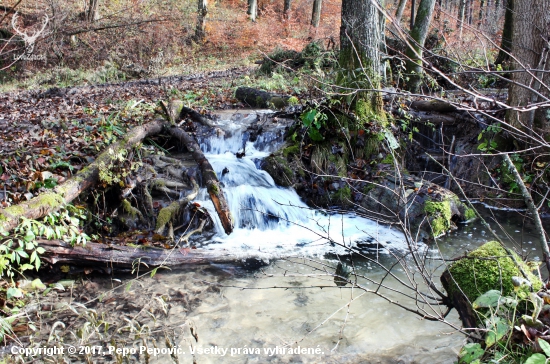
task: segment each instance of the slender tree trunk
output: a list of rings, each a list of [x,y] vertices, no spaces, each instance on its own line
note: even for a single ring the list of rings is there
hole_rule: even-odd
[[[411,5],[410,25],[410,27],[411,31],[414,27],[415,20],[416,4],[416,0],[412,0]]]
[[[290,18],[291,0],[284,0],[284,6],[283,13],[284,19],[288,19]]]
[[[341,47],[339,59],[341,70],[338,76],[337,83],[342,86],[354,89],[375,90],[380,88],[380,51],[382,39],[381,19],[382,15],[373,1],[342,0],[342,6],[340,36]],[[354,94],[352,98],[345,99],[354,111],[360,120],[365,119],[374,114],[384,118],[383,101],[380,93],[373,91],[362,91]],[[383,2],[379,1],[379,6],[383,6]]]
[[[99,0],[89,0],[89,6],[87,14],[86,13],[88,22],[95,22],[99,17],[98,10]]]
[[[406,53],[407,59],[407,73],[409,76],[409,81],[407,84],[409,91],[416,93],[418,91],[422,81],[422,56],[424,44],[429,31],[429,27],[431,22],[436,0],[421,0],[417,14],[414,27],[411,31],[411,36],[412,40],[410,40],[411,47],[408,48]]]
[[[395,18],[394,22],[396,27],[400,25],[400,22],[402,18],[408,0],[400,0],[396,11]]]
[[[253,22],[255,22],[257,17],[257,0],[248,0],[248,12],[247,12]]]
[[[547,86],[542,86],[539,80],[545,85],[549,84],[550,79],[547,72],[535,71],[549,68],[547,42],[549,34],[548,25],[548,17],[550,13],[550,0],[523,0],[514,2],[512,42],[512,53],[514,57],[513,69],[517,71],[525,70],[522,72],[513,72],[512,77],[513,82],[510,86],[508,102],[510,106],[522,108],[540,101],[548,102],[549,93]],[[525,112],[512,111],[507,114],[507,123],[527,131],[531,134],[538,135],[550,133],[550,119],[546,110],[539,109]],[[543,95],[543,97],[538,96],[537,92]]]
[[[206,19],[208,11],[207,8],[207,0],[198,0],[197,21],[197,23],[195,31],[195,40],[201,42],[203,42],[206,36],[205,31]]]
[[[484,15],[485,0],[480,0],[480,6],[478,16],[478,28],[481,27],[482,21],[483,23]]]
[[[462,29],[465,17],[466,0],[460,0],[458,10],[458,21],[457,28],[460,32],[460,38],[462,38]]]
[[[322,8],[322,0],[314,0],[313,5],[312,17],[311,21],[311,25],[316,28],[319,26]]]
[[[509,0],[505,12],[505,19],[503,28],[501,44],[499,52],[494,64],[503,64],[509,61],[512,44],[513,24],[514,0]]]

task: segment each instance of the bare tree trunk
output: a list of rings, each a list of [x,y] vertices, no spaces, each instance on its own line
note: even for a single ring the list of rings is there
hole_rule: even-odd
[[[548,102],[550,94],[546,86],[550,80],[547,72],[537,72],[536,69],[548,69],[549,65],[548,59],[547,41],[549,33],[548,26],[548,14],[550,14],[550,0],[526,0],[524,1],[514,1],[512,43],[512,53],[514,57],[513,69],[521,72],[514,72],[509,90],[508,104],[513,107],[527,107],[540,101]],[[516,111],[508,112],[506,119],[509,124],[535,135],[541,135],[550,132],[550,119],[545,110],[540,108],[536,110],[522,112]],[[541,129],[533,130],[534,126]]]
[[[283,13],[284,19],[288,19],[290,18],[291,0],[284,0],[284,6]]]
[[[457,28],[460,32],[460,38],[462,38],[462,30],[465,17],[466,0],[460,0],[458,10],[458,19]]]
[[[500,49],[497,57],[494,64],[503,64],[509,61],[512,44],[513,24],[514,0],[508,0],[507,6],[505,12],[505,19],[503,27],[502,37]]]
[[[207,6],[207,0],[198,0],[197,19],[197,23],[195,33],[195,40],[199,42],[203,42],[205,38],[206,34],[205,33],[205,28],[207,13],[208,13]]]
[[[422,66],[422,56],[424,44],[428,33],[435,5],[435,0],[421,0],[418,10],[414,27],[411,31],[411,36],[412,40],[408,43],[412,44],[406,51],[407,60],[406,67],[406,71],[409,76],[409,81],[407,84],[407,88],[412,92],[417,92],[421,84],[423,71]]]
[[[396,12],[394,22],[396,27],[399,26],[400,23],[404,12],[404,10],[408,1],[409,0],[400,0]]]
[[[338,76],[337,84],[354,89],[371,90],[376,90],[380,88],[380,46],[382,42],[382,36],[381,21],[382,15],[373,1],[342,0],[342,15],[340,34],[341,49],[339,60],[342,70]],[[375,91],[364,91],[356,93],[352,100],[347,100],[356,112],[357,117],[361,120],[374,114],[384,118],[383,102],[381,94]]]
[[[98,10],[99,0],[89,0],[89,5],[87,14],[86,14],[88,23],[89,22],[95,22],[99,17]]]
[[[314,0],[313,5],[312,17],[311,21],[311,25],[316,28],[319,26],[321,16],[322,6],[322,0]]]
[[[255,22],[257,17],[257,0],[248,0],[248,9],[247,13],[252,21]]]
[[[411,31],[414,27],[415,20],[416,4],[416,0],[412,0],[411,5],[410,25],[410,29]]]

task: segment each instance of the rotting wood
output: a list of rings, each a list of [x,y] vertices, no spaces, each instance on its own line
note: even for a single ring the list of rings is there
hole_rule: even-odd
[[[431,111],[427,111],[409,110],[405,111],[401,109],[393,109],[392,112],[395,115],[399,117],[410,119],[414,122],[425,123],[432,123],[437,124],[452,125],[462,123],[470,123],[474,124],[476,123],[475,119],[466,113],[456,112],[450,112],[442,113]]]
[[[223,227],[227,235],[232,233],[234,226],[234,220],[230,211],[230,209],[216,174],[207,158],[204,155],[198,144],[193,137],[181,129],[176,127],[171,127],[168,132],[187,147],[188,151],[192,153],[194,159],[201,170],[203,182],[206,187],[210,197],[219,216]]]
[[[110,146],[98,156],[96,160],[65,182],[57,186],[51,191],[42,193],[28,201],[0,210],[0,228],[6,231],[10,231],[19,224],[21,217],[32,219],[37,219],[43,217],[75,199],[82,192],[93,185],[98,182],[100,168],[109,167],[114,160],[116,154],[123,150],[128,151],[140,142],[147,137],[160,133],[165,125],[164,120],[155,120],[153,122],[133,128],[126,134],[122,140]]]
[[[439,100],[418,100],[411,103],[410,107],[418,111],[431,111],[443,113],[448,112],[452,112],[457,110],[457,107],[445,101]]]
[[[236,254],[226,250],[218,251],[199,249],[167,249],[152,247],[135,247],[88,242],[85,246],[73,246],[60,240],[40,240],[38,244],[46,250],[41,259],[50,264],[67,264],[84,265],[110,271],[125,268],[131,269],[141,264],[145,267],[171,266],[171,267],[195,264],[226,263],[243,261],[249,259],[264,259],[261,253],[255,251],[248,253]]]

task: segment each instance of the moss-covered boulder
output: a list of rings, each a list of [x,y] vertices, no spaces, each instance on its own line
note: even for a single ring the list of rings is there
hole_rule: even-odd
[[[523,277],[522,273],[516,264],[517,261],[530,282],[534,291],[538,291],[542,286],[541,280],[533,274],[530,267],[515,253],[511,252],[514,258],[503,248],[499,242],[491,241],[471,252],[465,257],[451,264],[441,277],[442,284],[454,306],[458,311],[465,327],[477,327],[476,319],[471,304],[481,295],[490,290],[499,290],[504,297],[512,294],[514,290],[512,277]]]
[[[284,149],[272,154],[266,158],[262,164],[262,169],[266,171],[274,180],[276,184],[280,186],[287,187],[293,186],[296,182],[296,177],[295,168],[292,168],[291,163],[288,159],[291,156],[285,156],[283,152]]]
[[[516,254],[512,252],[514,259],[506,251],[499,242],[491,241],[471,252],[466,257],[455,262],[448,268],[448,270],[452,278],[449,283],[445,288],[450,295],[457,291],[459,286],[466,297],[472,302],[482,294],[490,290],[500,290],[504,296],[510,295],[513,291],[512,277],[517,276],[522,278],[522,274],[514,260],[520,263],[524,272],[526,272],[534,290],[539,290],[542,286],[540,279],[531,272],[531,268]]]

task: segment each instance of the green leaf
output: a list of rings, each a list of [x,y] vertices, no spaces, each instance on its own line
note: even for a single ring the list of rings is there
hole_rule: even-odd
[[[37,278],[31,282],[31,287],[36,290],[45,290],[46,288],[46,287],[41,280]]]
[[[482,357],[484,353],[483,349],[479,343],[470,343],[463,346],[459,354],[459,364],[469,364]]]
[[[488,330],[487,335],[485,341],[487,348],[491,347],[505,336],[506,336],[510,329],[509,324],[503,319],[499,317],[494,317],[490,320],[488,320],[487,325]]]
[[[21,298],[23,297],[23,293],[20,289],[12,287],[9,287],[7,291],[7,298],[8,300],[12,298]]]
[[[501,292],[497,290],[490,290],[480,296],[473,302],[472,306],[474,309],[483,308],[497,307],[501,298]]]
[[[45,253],[46,250],[42,247],[37,247],[36,250],[37,253],[41,255]]]
[[[315,141],[320,141],[324,140],[324,138],[320,132],[316,129],[312,128],[309,131],[309,135],[312,140]]]
[[[539,345],[546,355],[548,357],[550,357],[550,344],[546,341],[540,338],[538,338],[538,341]]]
[[[546,364],[546,360],[545,356],[539,353],[534,353],[536,354],[531,355],[525,362],[524,364]]]
[[[36,236],[35,235],[32,231],[28,230],[25,235],[24,239],[26,242],[30,242],[34,240],[35,240]]]

